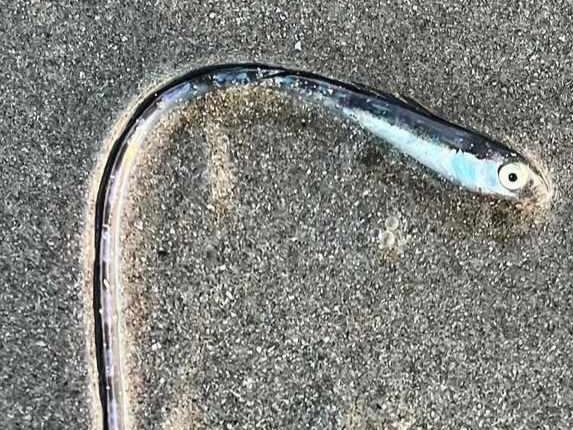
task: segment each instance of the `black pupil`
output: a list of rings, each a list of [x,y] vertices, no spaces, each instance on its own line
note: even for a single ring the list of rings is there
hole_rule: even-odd
[[[510,173],[508,176],[509,181],[514,182],[516,182],[518,178],[517,174],[515,173]]]

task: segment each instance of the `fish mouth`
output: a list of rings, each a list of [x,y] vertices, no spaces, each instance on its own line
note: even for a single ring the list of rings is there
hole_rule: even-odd
[[[523,208],[528,209],[540,208],[547,209],[550,207],[554,194],[554,187],[549,175],[545,172],[537,169],[532,169],[532,176],[527,187],[527,190],[520,200]]]

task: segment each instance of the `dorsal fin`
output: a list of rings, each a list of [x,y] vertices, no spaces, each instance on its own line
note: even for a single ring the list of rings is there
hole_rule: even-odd
[[[434,112],[423,104],[411,96],[404,96],[400,95],[399,97],[403,98],[406,103],[410,106],[414,107],[419,111],[429,116],[444,122],[452,126],[466,130],[489,140],[494,140],[494,139],[482,132],[478,130],[468,126],[463,126],[459,124],[454,124],[449,120],[442,116]]]
[[[451,122],[447,119],[434,111],[416,99],[412,96],[405,95],[401,94],[396,94],[392,96],[407,106],[418,112],[427,116],[450,124]]]
[[[411,96],[400,94],[396,96],[401,99],[407,104],[411,106],[416,108],[416,109],[434,117],[439,117],[439,115],[437,114],[425,105],[413,97]]]
[[[397,93],[386,93],[357,82],[352,82],[353,85],[359,89],[375,96],[378,96],[390,101],[398,103],[427,116],[444,121],[448,121],[436,113],[413,97]]]
[[[377,89],[373,88],[361,83],[353,81],[354,82],[351,82],[352,86],[356,87],[357,89],[375,96],[384,97],[388,97],[390,94],[381,91]]]
[[[436,120],[455,128],[465,131],[473,133],[489,140],[494,140],[482,132],[481,132],[473,128],[452,123],[451,121],[437,113],[436,113],[422,103],[411,96],[408,96],[397,93],[390,93],[379,90],[358,82],[353,81],[348,83],[352,87],[356,90],[364,93],[373,97],[379,97],[388,101],[401,105],[425,116]]]
[[[388,97],[393,100],[396,100],[416,111],[431,118],[435,119],[456,128],[471,132],[489,140],[495,140],[491,138],[491,137],[480,131],[471,127],[453,123],[448,119],[441,115],[433,111],[421,102],[416,99],[412,96],[410,96],[399,94],[392,94]]]

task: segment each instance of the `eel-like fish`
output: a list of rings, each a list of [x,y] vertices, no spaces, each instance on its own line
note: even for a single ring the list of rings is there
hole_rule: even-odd
[[[551,194],[550,182],[538,167],[524,156],[504,145],[478,132],[452,123],[440,117],[413,100],[378,91],[359,84],[340,81],[312,73],[261,64],[222,64],[193,70],[169,82],[149,95],[139,103],[111,147],[99,185],[95,213],[95,256],[93,282],[96,347],[104,430],[123,430],[128,428],[125,388],[122,376],[121,338],[120,227],[123,200],[133,168],[146,143],[145,138],[162,117],[182,104],[198,98],[209,92],[230,87],[267,83],[278,91],[293,94],[300,100],[321,105],[352,121],[448,180],[474,192],[516,202],[537,204],[547,202]]]

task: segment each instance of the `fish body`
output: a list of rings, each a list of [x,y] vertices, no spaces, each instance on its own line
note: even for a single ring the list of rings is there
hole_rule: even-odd
[[[551,194],[550,182],[533,163],[512,149],[482,134],[447,121],[415,102],[357,84],[337,80],[312,73],[261,64],[222,64],[193,70],[170,81],[144,98],[121,126],[106,158],[96,197],[94,231],[94,265],[93,269],[95,340],[104,430],[124,430],[128,426],[126,384],[123,377],[121,350],[121,279],[121,222],[124,197],[139,156],[146,148],[149,133],[160,120],[182,103],[190,102],[210,92],[231,87],[262,83],[272,84],[279,92],[293,92],[304,102],[314,103],[334,111],[349,119],[444,178],[474,192],[518,202],[545,202]]]
[[[551,184],[538,166],[511,148],[477,131],[452,123],[413,101],[356,84],[343,83],[310,78],[300,74],[287,74],[273,77],[281,86],[298,92],[302,98],[337,111],[403,153],[411,157],[442,177],[472,192],[523,203],[545,203],[551,195]]]

